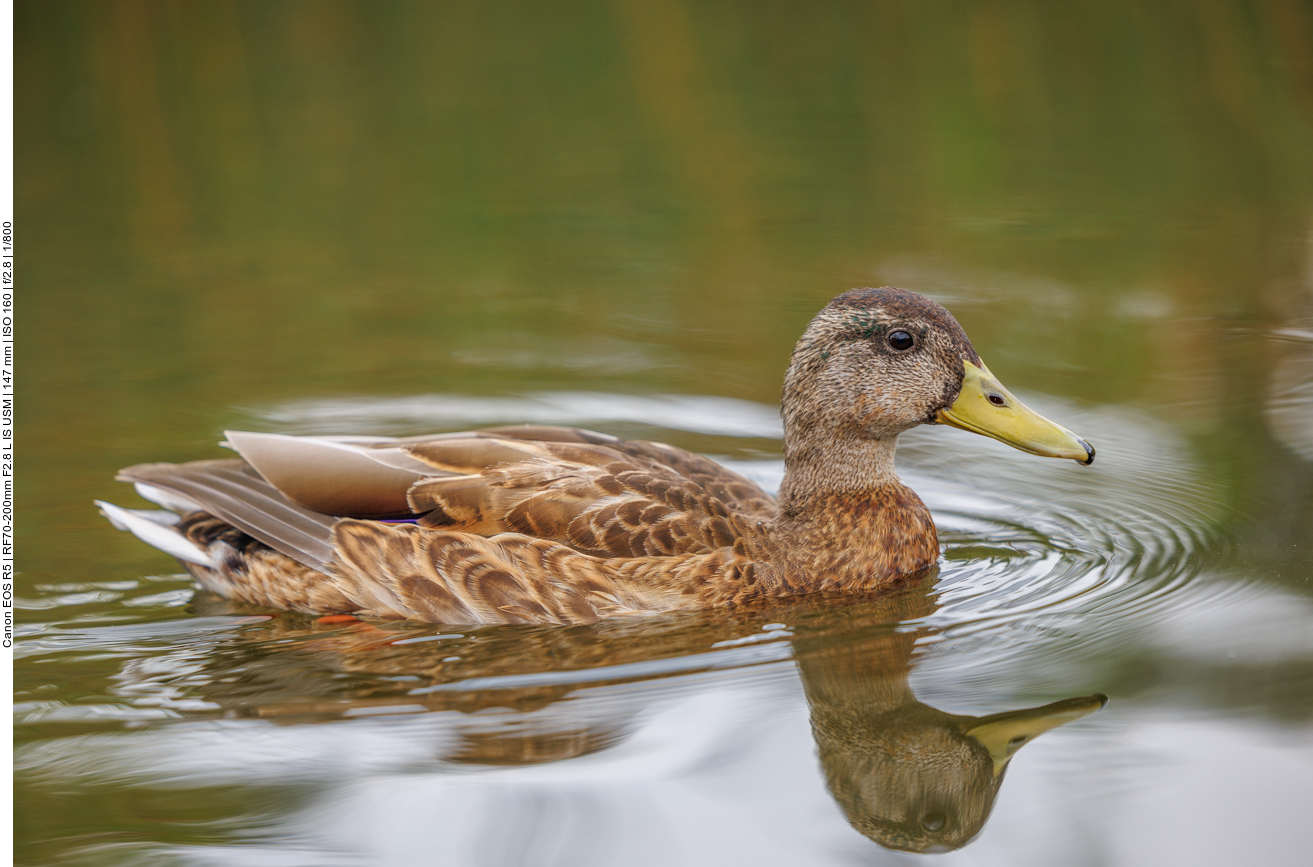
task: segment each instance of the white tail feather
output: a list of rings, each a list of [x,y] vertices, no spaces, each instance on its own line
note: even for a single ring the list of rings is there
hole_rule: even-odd
[[[216,564],[209,554],[177,531],[174,526],[179,517],[171,513],[154,510],[130,510],[102,501],[95,501],[101,512],[117,529],[128,531],[142,541],[181,560],[214,569]]]

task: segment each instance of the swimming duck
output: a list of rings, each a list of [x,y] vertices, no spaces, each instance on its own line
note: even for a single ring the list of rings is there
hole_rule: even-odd
[[[926,505],[894,474],[897,436],[918,424],[946,424],[989,436],[1032,454],[1092,463],[1095,451],[1085,440],[1025,407],[993,377],[950,312],[910,291],[886,287],[855,289],[833,299],[810,323],[793,351],[782,394],[785,474],[777,499],[743,477],[699,455],[659,443],[627,440],[574,428],[523,426],[408,438],[291,436],[229,431],[226,441],[241,458],[128,467],[117,476],[169,511],[129,510],[98,501],[109,521],[174,556],[209,590],[242,602],[321,615],[354,614],[456,624],[589,622],[608,617],[746,604],[819,593],[876,592],[933,566],[939,554],[936,530]]]

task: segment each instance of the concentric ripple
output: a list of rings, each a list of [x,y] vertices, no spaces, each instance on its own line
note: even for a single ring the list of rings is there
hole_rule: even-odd
[[[1202,552],[1216,552],[1226,544],[1219,530],[1220,509],[1213,491],[1199,479],[1181,442],[1171,430],[1142,415],[1124,410],[1080,410],[1070,407],[1045,407],[1045,412],[1064,421],[1097,444],[1100,459],[1088,470],[1069,462],[1035,460],[993,442],[954,431],[918,431],[908,437],[906,481],[917,489],[935,514],[945,555],[940,587],[940,610],[924,621],[957,636],[1025,619],[1048,628],[1071,618],[1132,622],[1135,614],[1160,605],[1194,575]]]

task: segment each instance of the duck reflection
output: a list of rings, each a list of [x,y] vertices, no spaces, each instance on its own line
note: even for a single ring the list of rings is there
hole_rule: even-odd
[[[289,666],[283,653],[267,658],[248,643],[238,662],[246,675],[239,679],[214,677],[205,696],[235,714],[297,723],[403,709],[458,712],[461,720],[440,750],[442,762],[495,766],[542,764],[598,753],[626,739],[636,729],[660,671],[636,675],[622,667],[646,667],[659,660],[684,660],[762,629],[763,617],[791,625],[791,648],[809,705],[811,727],[828,789],[852,827],[885,848],[922,853],[944,852],[964,846],[983,829],[1014,753],[1039,735],[1101,709],[1107,698],[1094,695],[980,717],[947,713],[919,701],[909,683],[914,647],[929,631],[907,626],[934,612],[933,574],[874,599],[823,601],[766,612],[710,613],[576,627],[501,627],[464,633],[360,622],[325,625],[284,614],[264,625],[270,645],[297,647],[298,665]],[[606,701],[590,704],[580,691],[587,686],[610,686]],[[304,682],[311,658],[322,668],[318,685]],[[327,667],[339,694],[325,694],[322,667]],[[277,676],[253,683],[252,671]],[[788,650],[779,642],[779,660],[788,659]]]
[[[1034,708],[978,717],[950,714],[920,702],[907,682],[914,645],[924,631],[897,631],[891,624],[930,614],[934,607],[932,595],[915,589],[890,595],[863,611],[864,619],[880,624],[855,637],[853,633],[796,639],[794,647],[811,712],[812,729],[829,790],[853,827],[885,848],[924,853],[944,852],[963,847],[981,831],[992,809],[1011,758],[1021,747],[1045,732],[1101,709],[1108,699],[1101,695],[1073,698]]]

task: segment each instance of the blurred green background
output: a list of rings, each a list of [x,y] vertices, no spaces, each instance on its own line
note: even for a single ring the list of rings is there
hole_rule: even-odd
[[[1256,557],[1280,565],[1295,541],[1313,546],[1310,462],[1273,433],[1272,382],[1305,382],[1307,339],[1294,338],[1313,316],[1310,240],[1313,177],[1313,9],[1298,0],[1167,2],[791,3],[767,2],[41,2],[16,3],[16,154],[20,294],[20,564],[28,576],[87,566],[104,556],[144,558],[134,541],[104,528],[87,501],[116,492],[111,471],[132,461],[210,456],[219,431],[278,401],[345,394],[506,393],[537,389],[705,393],[775,402],[788,351],[807,319],[829,297],[852,286],[894,283],[930,293],[953,308],[994,370],[1015,388],[1149,409],[1188,432]],[[1300,395],[1282,423],[1297,428],[1309,412]]]

